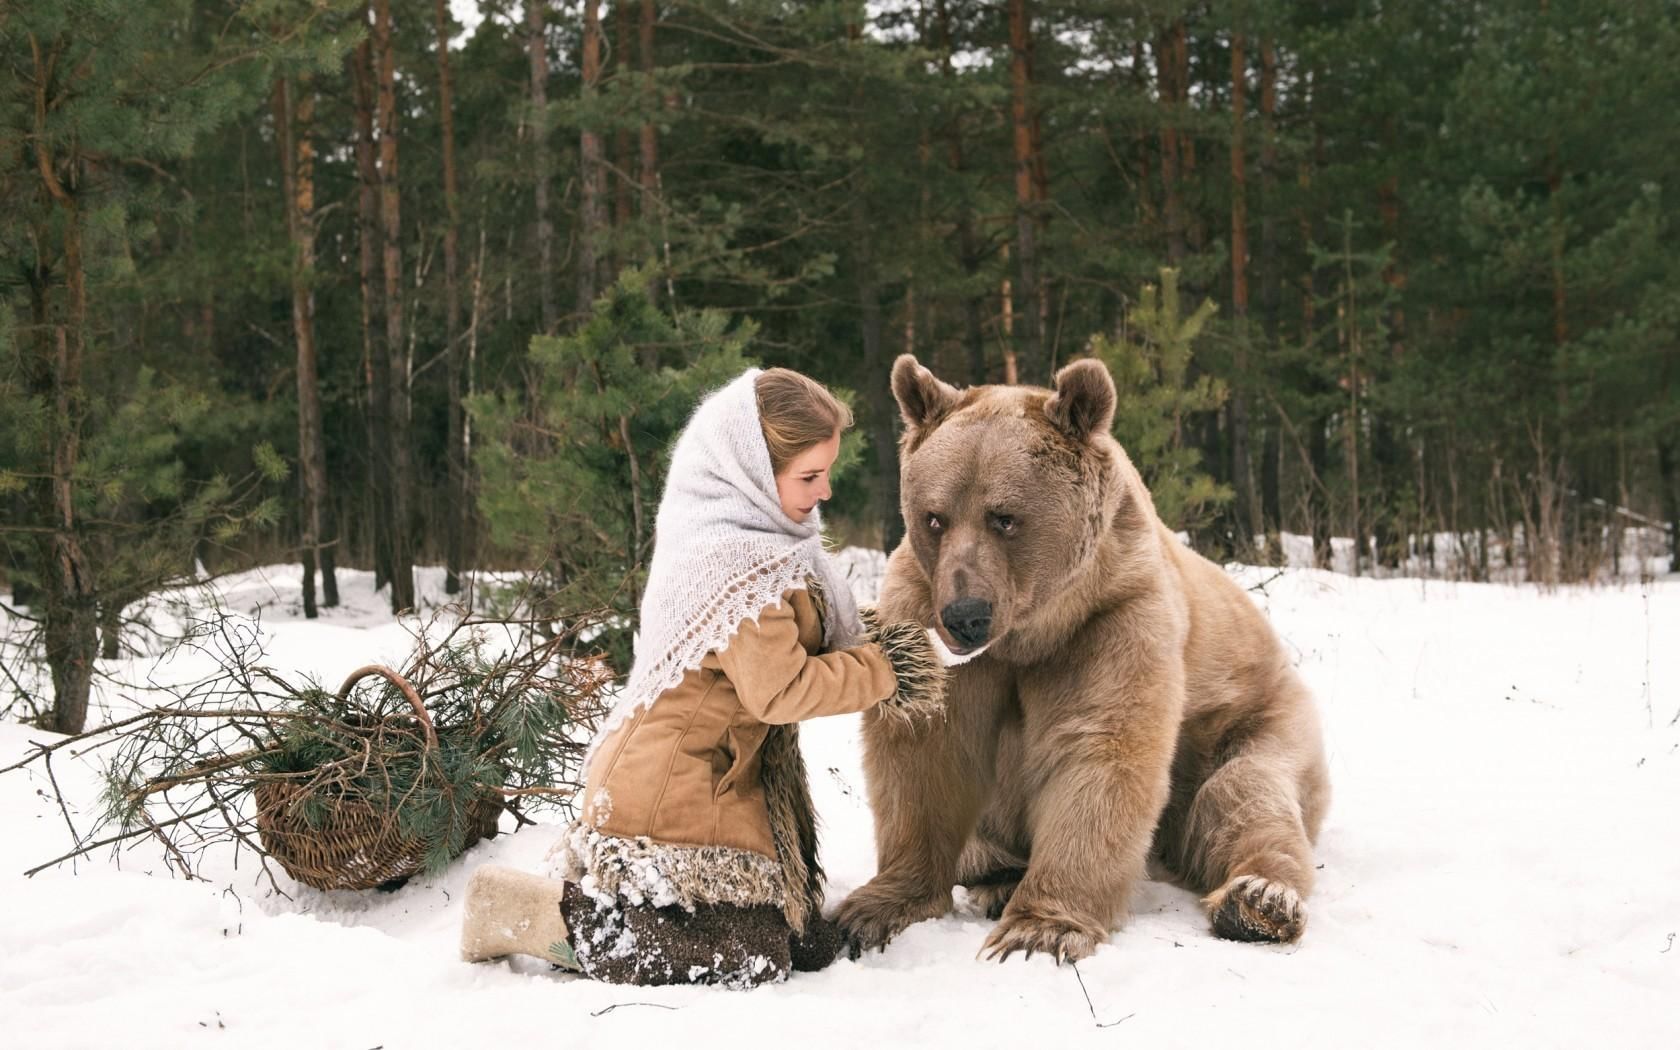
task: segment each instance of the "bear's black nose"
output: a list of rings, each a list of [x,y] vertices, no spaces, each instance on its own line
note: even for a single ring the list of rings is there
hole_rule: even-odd
[[[991,603],[981,599],[965,598],[951,603],[942,610],[941,619],[948,632],[960,645],[971,649],[987,643],[992,617]]]

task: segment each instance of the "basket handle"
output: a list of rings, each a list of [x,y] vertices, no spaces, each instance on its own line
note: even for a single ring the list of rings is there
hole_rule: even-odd
[[[436,750],[439,744],[433,724],[415,688],[399,673],[383,665],[367,665],[350,673],[341,686],[337,694],[340,699],[346,698],[353,686],[363,678],[376,674],[382,676],[398,687],[411,705],[423,729],[428,749]]]

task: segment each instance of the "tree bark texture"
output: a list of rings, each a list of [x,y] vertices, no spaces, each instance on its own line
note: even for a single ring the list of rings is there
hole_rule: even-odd
[[[1036,205],[1035,160],[1031,90],[1031,26],[1027,0],[1009,0],[1008,12],[1011,59],[1011,101],[1016,223],[1016,260],[1022,306],[1019,312],[1019,337],[1016,344],[1017,366],[1020,382],[1047,384],[1050,377],[1042,336]]]
[[[1281,272],[1279,264],[1276,213],[1278,205],[1276,175],[1278,166],[1276,119],[1277,97],[1277,60],[1274,41],[1268,35],[1260,41],[1260,99],[1261,128],[1260,165],[1261,202],[1259,263],[1262,328],[1268,352],[1275,347],[1279,332]],[[1280,468],[1281,445],[1280,422],[1274,419],[1264,426],[1260,488],[1261,520],[1267,532],[1281,532],[1283,527]]]
[[[614,130],[614,171],[612,175],[613,225],[617,231],[627,230],[633,215],[634,165],[637,151],[636,138],[628,125],[622,125]],[[614,80],[628,82],[627,74],[634,68],[634,54],[632,43],[639,19],[635,7],[639,6],[639,0],[615,0],[613,13],[615,26],[613,48]],[[615,259],[612,268],[614,273],[625,264],[625,259]],[[621,235],[617,242],[622,253],[624,241]]]
[[[74,503],[74,478],[79,458],[85,395],[82,384],[87,334],[86,266],[83,258],[81,204],[77,196],[82,166],[73,146],[63,161],[53,156],[45,130],[57,48],[44,56],[38,47],[33,49],[35,153],[42,184],[62,219],[65,304],[61,323],[50,324],[48,274],[39,259],[32,281],[32,308],[35,314],[36,352],[28,366],[27,385],[37,400],[48,406],[46,442],[50,461],[44,477],[33,479],[37,522],[45,528],[38,534],[37,551],[44,599],[43,638],[55,695],[48,729],[72,735],[84,729],[98,644],[98,590]]]
[[[446,220],[444,240],[445,296],[445,366],[447,370],[446,452],[445,593],[452,595],[461,592],[460,576],[468,566],[469,554],[466,547],[467,521],[471,513],[466,484],[467,463],[464,442],[465,419],[462,383],[466,352],[460,329],[459,245],[460,216],[453,114],[453,84],[449,53],[450,19],[447,0],[435,0],[439,93]]]
[[[558,315],[554,291],[553,256],[554,233],[549,210],[549,184],[551,180],[551,163],[548,145],[549,127],[546,92],[548,71],[545,15],[548,0],[531,0],[525,4],[528,33],[534,193],[534,236],[537,250],[540,317],[543,333],[553,333],[557,327]]]
[[[363,337],[362,381],[366,398],[365,415],[370,482],[366,495],[368,526],[365,531],[373,550],[376,589],[388,585],[392,577],[392,555],[387,524],[392,512],[390,451],[385,443],[389,427],[387,363],[382,335],[385,302],[379,251],[380,229],[379,176],[374,123],[375,101],[372,42],[365,38],[351,56],[357,135],[359,258]]]
[[[1177,42],[1185,33],[1184,23],[1180,19],[1155,41],[1155,58],[1157,70],[1157,92],[1163,115],[1160,127],[1160,164],[1163,194],[1163,213],[1169,266],[1179,267],[1186,253],[1183,209],[1179,180],[1180,157],[1181,85],[1178,78]]]
[[[1247,79],[1245,40],[1241,33],[1234,35],[1231,45],[1231,110],[1230,173],[1232,189],[1231,218],[1231,261],[1236,373],[1227,405],[1231,460],[1231,474],[1235,498],[1234,517],[1239,545],[1246,546],[1254,537],[1264,534],[1254,487],[1249,442],[1248,390],[1249,364],[1248,326],[1249,295],[1247,271],[1248,255],[1248,231],[1245,127]]]
[[[387,522],[391,554],[391,597],[393,613],[414,608],[412,509],[413,469],[409,444],[409,388],[403,332],[402,248],[399,198],[398,139],[394,52],[390,0],[374,0],[375,17],[372,37],[377,65],[380,197],[386,335],[385,374],[389,412],[386,438],[391,464],[391,519]]]
[[[580,319],[588,316],[599,290],[598,283],[601,255],[606,227],[603,143],[600,134],[593,128],[590,117],[586,114],[580,134],[580,173],[581,199],[576,281],[576,309]],[[586,110],[597,94],[601,71],[601,28],[599,14],[600,0],[585,0],[581,63],[582,93]]]
[[[329,534],[331,511],[329,507],[314,314],[314,150],[310,132],[314,110],[314,92],[305,79],[293,82],[283,77],[276,81],[273,100],[288,234],[292,250],[291,279],[293,334],[297,353],[298,455],[304,611],[307,619],[318,617],[314,572],[320,568],[326,605],[336,605],[335,560]]]

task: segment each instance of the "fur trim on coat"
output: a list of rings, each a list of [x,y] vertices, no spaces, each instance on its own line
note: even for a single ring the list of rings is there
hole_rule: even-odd
[[[925,628],[911,622],[880,623],[877,612],[872,606],[861,610],[867,640],[879,645],[888,659],[899,685],[895,693],[880,704],[878,709],[885,721],[903,727],[927,720],[944,717],[949,672],[932,645]]]
[[[577,884],[585,894],[599,900],[631,905],[678,906],[691,911],[699,905],[784,905],[782,873],[776,862],[754,851],[721,846],[693,846],[662,843],[643,837],[630,838],[604,834],[580,822],[573,824],[549,854],[550,875]]]

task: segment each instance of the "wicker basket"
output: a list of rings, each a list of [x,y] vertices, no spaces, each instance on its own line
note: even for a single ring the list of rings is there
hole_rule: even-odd
[[[308,792],[303,784],[284,781],[263,781],[255,787],[256,824],[264,850],[298,882],[322,889],[370,889],[412,876],[424,867],[425,843],[400,832],[396,813],[350,794],[336,800],[325,823],[315,828],[306,820],[301,798]],[[416,690],[404,677],[387,667],[372,665],[355,670],[341,686],[338,695],[343,699],[360,679],[378,674],[397,686],[411,705],[430,752],[438,749],[437,733]],[[468,808],[470,828],[462,850],[482,839],[494,836],[503,805],[498,795],[488,794],[475,799]]]

